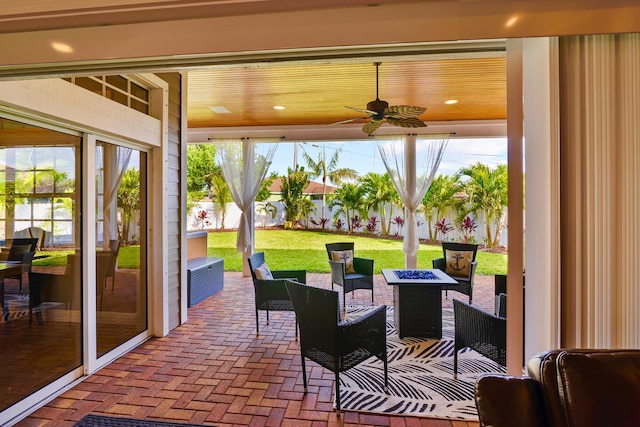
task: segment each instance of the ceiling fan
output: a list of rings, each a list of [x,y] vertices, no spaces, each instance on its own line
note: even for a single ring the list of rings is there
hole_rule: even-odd
[[[426,107],[402,105],[389,106],[388,102],[379,99],[378,93],[379,85],[378,69],[381,62],[374,62],[376,69],[376,100],[368,102],[366,109],[346,106],[346,108],[363,113],[369,114],[368,116],[344,120],[333,124],[341,124],[370,119],[363,127],[362,131],[367,134],[373,134],[382,124],[385,120],[390,124],[395,126],[411,128],[424,127],[428,125],[416,117],[426,111]]]

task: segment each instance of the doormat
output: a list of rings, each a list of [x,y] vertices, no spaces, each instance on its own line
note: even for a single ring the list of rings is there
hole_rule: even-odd
[[[205,425],[199,424],[189,424],[173,422],[139,419],[127,418],[92,414],[88,414],[76,423],[73,427],[155,427],[206,427]]]
[[[453,378],[454,327],[453,309],[443,307],[443,336],[441,340],[406,337],[400,340],[396,331],[393,314],[393,307],[387,306],[387,345],[389,393],[384,393],[383,363],[374,357],[339,375],[340,383],[341,406],[343,410],[381,414],[413,416],[465,421],[478,421],[477,411],[474,398],[474,387],[476,378],[483,373],[505,373],[506,369],[469,348],[460,351],[458,355],[458,371],[457,380]],[[347,309],[347,320],[359,317],[372,308],[369,307],[352,307]]]

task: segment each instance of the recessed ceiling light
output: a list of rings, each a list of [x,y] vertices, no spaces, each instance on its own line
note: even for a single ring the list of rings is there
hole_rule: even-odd
[[[285,108],[286,107],[279,105],[277,105],[273,107],[273,109],[278,110],[284,110]]]
[[[449,100],[445,101],[445,104],[450,105],[457,104],[458,102],[458,100],[454,99]]]
[[[209,106],[210,109],[216,113],[221,114],[229,114],[230,112],[226,107],[222,106]]]
[[[504,24],[506,28],[513,27],[517,22],[519,18],[517,15],[516,15],[507,20],[508,21]]]
[[[70,45],[65,43],[59,42],[51,42],[51,47],[55,50],[62,53],[72,53],[74,50]]]

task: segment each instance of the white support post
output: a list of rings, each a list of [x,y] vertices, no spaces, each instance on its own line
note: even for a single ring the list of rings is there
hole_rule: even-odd
[[[410,135],[406,135],[404,139],[404,148],[406,179],[406,185],[407,195],[412,198],[413,198],[416,192],[416,137],[415,133]],[[417,268],[417,252],[413,254],[405,254],[405,267],[411,269]],[[405,233],[409,233],[409,229],[418,229],[416,228],[411,228],[406,223],[407,227]],[[407,220],[411,221],[415,221],[415,217],[412,216]]]

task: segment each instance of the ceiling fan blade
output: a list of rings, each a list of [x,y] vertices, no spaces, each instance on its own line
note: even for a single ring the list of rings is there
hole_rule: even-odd
[[[371,117],[360,117],[356,118],[348,119],[332,123],[329,124],[329,126],[344,124],[358,121],[371,119],[369,118]]]
[[[365,124],[362,129],[364,133],[368,134],[369,135],[374,133],[382,124],[382,120],[372,120],[372,121]]]
[[[406,118],[402,118],[388,117],[387,120],[389,124],[396,126],[410,128],[427,127],[427,124],[420,120],[414,117]]]
[[[365,109],[356,107],[345,106],[345,108],[346,108],[359,112],[371,115],[371,116],[377,114],[377,112],[370,110]]]
[[[409,118],[416,117],[420,115],[426,111],[425,107],[412,106],[404,105],[395,105],[387,108],[384,114],[391,117],[400,118]]]

